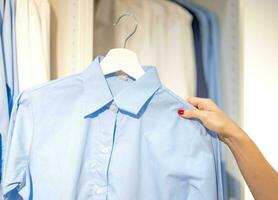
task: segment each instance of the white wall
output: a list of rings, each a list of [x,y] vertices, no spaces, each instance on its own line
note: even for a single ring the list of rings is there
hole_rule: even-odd
[[[278,0],[245,0],[244,11],[244,94],[244,127],[247,132],[253,139],[259,147],[269,162],[278,170],[278,87],[278,10]],[[245,196],[247,200],[253,199],[247,188]]]

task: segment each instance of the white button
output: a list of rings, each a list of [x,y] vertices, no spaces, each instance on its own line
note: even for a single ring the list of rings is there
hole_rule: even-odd
[[[111,111],[117,111],[118,108],[116,104],[114,103],[112,103],[109,108]]]
[[[109,153],[110,149],[109,147],[105,147],[103,148],[102,148],[101,152],[106,154]]]
[[[95,194],[102,194],[106,192],[106,188],[98,187],[97,187],[95,192],[97,193]]]

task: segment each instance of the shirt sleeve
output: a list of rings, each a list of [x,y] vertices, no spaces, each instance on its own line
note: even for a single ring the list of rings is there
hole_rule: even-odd
[[[19,193],[22,188],[26,186],[26,174],[28,174],[28,168],[30,148],[33,135],[33,113],[30,99],[26,98],[24,93],[18,99],[13,108],[7,139],[6,147],[2,149],[4,154],[5,154],[3,163],[3,181],[2,183],[4,199],[21,199]]]
[[[217,193],[218,193],[216,169],[217,164],[214,156],[214,152],[212,144],[212,138],[211,136],[202,125],[198,124],[195,128],[194,135],[190,148],[188,148],[189,154],[192,155],[191,159],[189,160],[188,171],[190,171],[191,178],[189,180],[190,188],[188,194],[188,199],[201,200],[205,199],[210,200],[218,200]]]

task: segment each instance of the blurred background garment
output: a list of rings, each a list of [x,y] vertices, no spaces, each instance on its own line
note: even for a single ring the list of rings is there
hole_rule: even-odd
[[[49,5],[48,0],[21,0],[17,1],[16,8],[16,34],[18,63],[19,79],[19,86],[21,91],[34,85],[46,82],[50,80],[50,13],[50,9]]]
[[[0,105],[0,130],[2,142],[1,147],[3,152],[4,151],[9,120],[14,101],[15,101],[19,92],[18,89],[17,64],[16,58],[15,37],[15,4],[14,0],[1,0],[0,7],[1,12],[0,21],[1,38],[0,51],[0,56],[1,60],[0,61],[0,85],[1,83],[0,90],[1,88],[0,95],[1,100]]]
[[[2,168],[3,154],[5,151],[9,122],[12,109],[14,103],[16,99],[19,92],[18,85],[17,60],[16,56],[15,33],[15,0],[0,0],[0,165]],[[0,194],[2,197],[2,187],[0,187]],[[0,175],[0,181],[2,178],[2,169]]]
[[[6,82],[6,75],[5,77],[6,72],[4,62],[4,53],[2,43],[3,45],[2,38],[2,26],[3,22],[4,4],[4,0],[0,0],[0,100],[1,98],[0,105],[0,126],[1,142],[2,144],[2,135],[7,132],[8,128],[9,120],[9,110],[7,93]]]
[[[79,72],[86,68],[91,62],[93,58],[93,33],[94,11],[94,0],[49,0],[51,8],[51,36],[50,52],[51,74],[51,79],[61,78],[68,75]]]
[[[220,95],[221,97],[220,78],[220,59],[219,52],[220,54],[219,48],[220,50],[219,42],[220,38],[219,29],[219,25],[218,20],[215,14],[209,10],[194,3],[190,0],[172,0],[192,13],[196,17],[198,21],[201,34],[201,44],[202,58],[206,83],[208,91],[207,97],[211,98],[219,105],[221,106],[221,100]],[[206,97],[202,93],[198,96],[202,97]]]
[[[18,94],[17,61],[16,54],[15,33],[15,1],[13,0],[4,0],[4,4],[0,3],[5,7],[2,9],[3,15],[1,34],[2,40],[2,50],[4,66],[5,70],[5,74],[7,90],[8,100],[9,112],[11,112],[12,106]]]

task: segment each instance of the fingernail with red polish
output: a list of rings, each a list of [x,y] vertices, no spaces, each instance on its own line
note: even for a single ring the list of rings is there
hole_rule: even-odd
[[[182,109],[180,109],[177,111],[179,115],[183,115],[184,114],[184,110]]]

